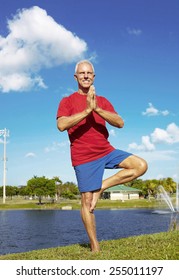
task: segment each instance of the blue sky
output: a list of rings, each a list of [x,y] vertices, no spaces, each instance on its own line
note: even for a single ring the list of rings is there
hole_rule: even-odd
[[[173,0],[144,1],[144,0],[79,1],[67,0],[63,1],[33,0],[19,1],[1,0],[0,7],[0,130],[7,128],[10,132],[7,145],[7,185],[22,185],[35,175],[48,177],[59,176],[63,182],[70,181],[77,182],[71,164],[68,137],[66,132],[60,133],[56,127],[56,113],[59,102],[62,97],[76,91],[77,85],[73,77],[75,64],[79,60],[85,58],[89,59],[94,63],[96,74],[95,86],[97,94],[102,95],[108,98],[125,121],[124,129],[118,129],[108,125],[111,143],[117,148],[129,151],[146,159],[149,165],[149,169],[142,179],[155,179],[170,177],[177,181],[179,180],[179,54],[179,0]],[[3,158],[3,137],[0,136],[0,157]],[[3,161],[0,163],[0,181],[3,185]],[[108,171],[104,173],[105,178],[114,171]]]

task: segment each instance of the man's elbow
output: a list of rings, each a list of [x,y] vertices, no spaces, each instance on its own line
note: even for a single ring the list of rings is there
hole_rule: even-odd
[[[57,127],[59,131],[60,129],[60,132],[62,132],[66,130],[66,129],[63,125],[59,125],[58,123]]]
[[[123,128],[124,126],[124,121],[123,121],[119,123],[119,128]]]
[[[65,131],[65,128],[58,125],[57,126],[58,130],[61,132]]]
[[[116,115],[116,122],[115,126],[118,128],[123,128],[124,126],[124,120],[118,115]]]
[[[57,122],[57,126],[58,130],[60,130],[62,132],[66,130],[65,126],[64,126],[63,122],[61,122],[58,118]]]
[[[117,126],[119,128],[123,128],[124,126],[124,121],[120,119],[119,121],[118,119]]]

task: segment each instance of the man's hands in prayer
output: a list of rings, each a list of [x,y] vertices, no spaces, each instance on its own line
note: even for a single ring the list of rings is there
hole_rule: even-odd
[[[91,85],[89,89],[89,91],[87,95],[87,110],[88,112],[92,112],[94,110],[95,112],[98,106],[97,105],[97,103],[95,89],[94,85]]]

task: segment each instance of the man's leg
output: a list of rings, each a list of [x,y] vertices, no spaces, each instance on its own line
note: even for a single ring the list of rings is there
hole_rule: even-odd
[[[87,192],[85,193],[81,193],[81,216],[90,241],[91,249],[93,252],[97,252],[100,251],[98,240],[97,241],[96,228],[95,217],[93,211],[90,212],[90,209],[93,198],[93,192]]]
[[[99,198],[105,189],[121,184],[131,181],[142,175],[146,172],[147,168],[147,164],[145,160],[134,155],[131,155],[120,163],[119,166],[120,168],[124,168],[112,176],[104,180],[103,179],[102,187],[98,192],[94,193],[93,198],[90,209],[91,213],[93,211]]]

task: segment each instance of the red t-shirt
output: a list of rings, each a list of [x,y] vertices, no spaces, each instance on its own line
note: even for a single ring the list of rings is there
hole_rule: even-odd
[[[72,165],[74,166],[78,165],[95,160],[106,155],[115,149],[109,142],[108,137],[109,135],[105,124],[105,120],[96,113],[93,112],[84,119],[74,126],[72,128],[68,129],[68,133],[71,145],[71,155]],[[63,116],[70,116],[85,110],[87,102],[86,101],[87,95],[82,95],[76,92],[69,96],[62,99],[59,105],[57,113],[57,118]],[[97,100],[98,106],[103,109],[111,112],[116,113],[111,103],[105,98],[100,96],[96,96]]]

